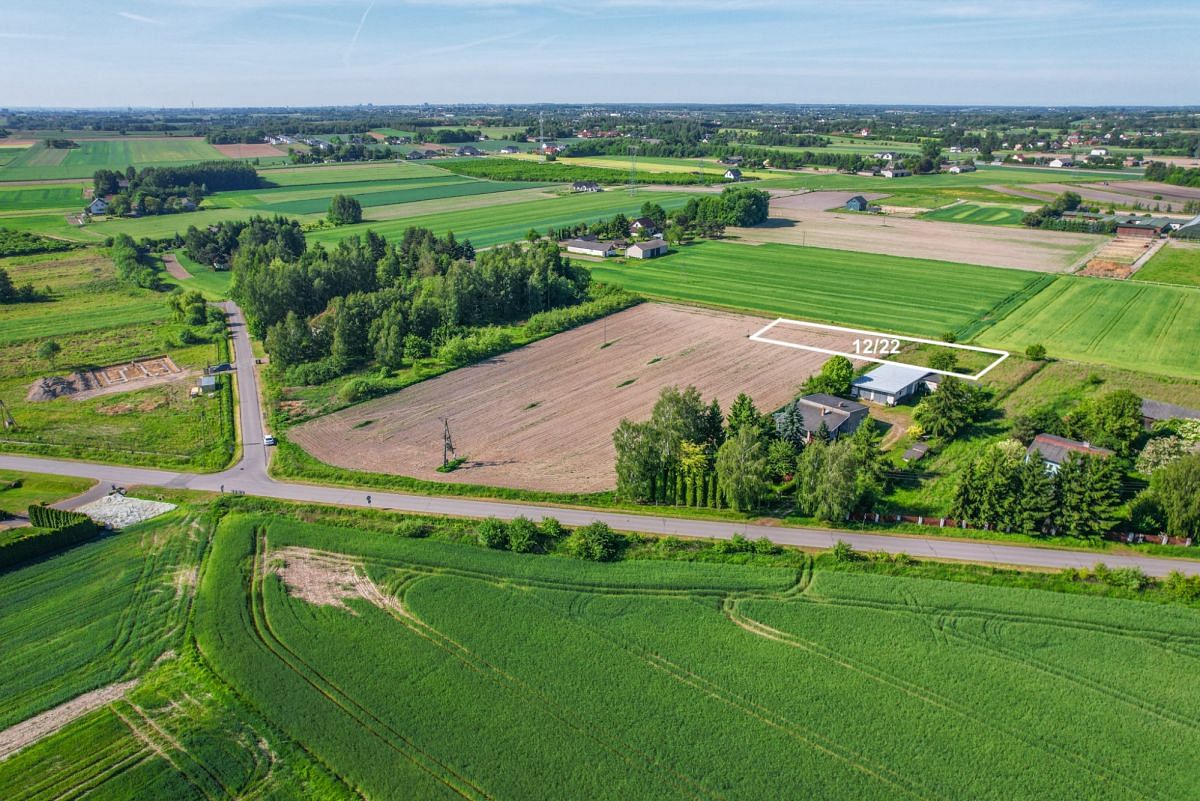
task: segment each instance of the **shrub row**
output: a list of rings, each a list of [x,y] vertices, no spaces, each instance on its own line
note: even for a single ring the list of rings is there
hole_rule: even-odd
[[[29,507],[29,517],[33,527],[26,536],[0,543],[0,570],[6,569],[33,558],[61,551],[92,538],[100,531],[100,527],[85,514],[36,505]]]

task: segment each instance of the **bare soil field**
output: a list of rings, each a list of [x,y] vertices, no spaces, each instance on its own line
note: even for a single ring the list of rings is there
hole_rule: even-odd
[[[1129,205],[1140,203],[1152,209],[1159,204],[1164,212],[1168,203],[1178,207],[1190,200],[1200,199],[1200,189],[1174,186],[1151,182],[1115,182],[1109,185],[1087,184],[1074,184],[1070,185],[1050,183],[1028,185],[1029,189],[1057,195],[1067,191],[1077,192],[1083,199],[1096,202]],[[1175,209],[1181,213],[1181,209]]]
[[[785,209],[794,210],[823,211],[843,207],[849,199],[860,195],[869,201],[887,197],[887,193],[871,192],[836,191],[813,191],[802,193],[790,193],[786,195],[773,197],[770,206],[772,211]]]
[[[387,396],[308,422],[289,431],[289,438],[320,460],[345,468],[400,474],[428,480],[569,493],[600,492],[615,485],[612,433],[622,418],[646,420],[662,387],[695,385],[707,400],[716,396],[725,409],[742,390],[752,396],[760,410],[776,410],[789,400],[801,383],[824,363],[826,356],[748,341],[748,336],[767,324],[763,318],[661,304],[641,305],[473,366],[462,368]],[[448,417],[458,455],[469,460],[450,474],[439,473],[443,427],[440,417]]]
[[[178,280],[187,280],[191,278],[190,274],[186,270],[178,261],[177,256],[173,253],[165,253],[162,257],[164,267],[170,276]]]
[[[1066,272],[1072,270],[1089,252],[1103,241],[1099,236],[1091,235],[876,215],[820,211],[804,206],[806,195],[771,200],[771,217],[765,224],[752,228],[728,229],[727,234],[750,244],[769,242],[884,254],[1044,272]]]
[[[256,144],[231,144],[213,145],[213,147],[226,157],[234,159],[265,157],[270,158],[286,155],[286,151],[266,143]]]

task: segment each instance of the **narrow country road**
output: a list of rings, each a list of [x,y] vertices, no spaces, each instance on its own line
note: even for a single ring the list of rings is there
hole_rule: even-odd
[[[229,312],[240,401],[239,422],[243,452],[241,461],[225,471],[213,474],[193,474],[75,461],[0,454],[0,468],[88,478],[99,481],[99,488],[86,494],[101,493],[112,485],[125,486],[139,485],[208,491],[232,491],[285,500],[365,507],[369,494],[373,508],[437,515],[482,518],[492,516],[507,520],[523,515],[535,521],[550,516],[571,527],[601,521],[618,530],[648,534],[727,539],[738,533],[753,539],[764,536],[779,544],[824,549],[832,548],[840,539],[858,550],[908,554],[916,557],[1039,568],[1090,567],[1101,560],[1111,567],[1136,567],[1153,576],[1163,576],[1174,570],[1200,576],[1200,560],[1158,558],[1133,554],[1100,554],[1095,552],[1013,545],[938,537],[872,534],[833,530],[692,519],[521,503],[343,488],[278,481],[267,475],[268,448],[264,447],[260,394],[253,353],[242,312],[228,301],[222,306]]]

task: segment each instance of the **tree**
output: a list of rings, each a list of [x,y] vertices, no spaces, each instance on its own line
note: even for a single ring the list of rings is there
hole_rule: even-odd
[[[352,197],[340,194],[334,196],[331,200],[327,216],[329,222],[335,225],[341,225],[358,223],[362,221],[362,207],[358,200]]]
[[[729,437],[717,452],[716,465],[722,496],[731,508],[737,511],[747,511],[756,507],[766,493],[769,470],[767,455],[758,427],[746,425],[740,428],[736,434]]]
[[[607,524],[598,521],[576,529],[568,538],[567,549],[573,556],[594,561],[609,561],[617,554],[617,539]]]
[[[1024,534],[1039,534],[1044,533],[1054,514],[1056,502],[1055,493],[1055,483],[1042,460],[1035,458],[1026,458],[1021,461],[1016,474],[1016,491],[1017,495],[1015,517],[1016,528]]]
[[[1059,468],[1056,478],[1058,488],[1056,522],[1061,533],[1077,537],[1098,536],[1110,530],[1118,518],[1117,511],[1120,506],[1120,475],[1116,460],[1071,453]]]
[[[615,468],[617,479],[617,493],[622,497],[639,502],[645,502],[655,499],[656,478],[662,473],[664,465],[661,452],[656,441],[656,432],[649,422],[636,422],[622,420],[612,436],[617,456]]]
[[[482,521],[477,528],[477,535],[479,543],[487,548],[504,549],[508,544],[508,537],[505,524],[493,516]]]
[[[58,355],[63,351],[61,346],[56,340],[47,340],[38,345],[37,352],[38,357],[48,362],[54,369]]]
[[[752,428],[759,429],[763,427],[762,418],[750,396],[743,392],[739,394],[731,406],[726,419],[727,437],[732,438],[738,435],[743,428]]]
[[[1183,537],[1200,538],[1200,454],[1191,454],[1156,471],[1151,477],[1151,490],[1161,507],[1166,520],[1167,534]]]
[[[926,433],[945,439],[951,439],[980,417],[983,411],[983,396],[981,390],[957,378],[948,376],[941,381],[937,390],[921,400],[914,412],[914,419]]]
[[[857,475],[859,468],[856,458],[854,444],[848,439],[829,442],[822,438],[814,438],[813,442],[803,451],[797,462],[796,482],[797,486],[797,505],[801,512],[831,522],[842,521],[857,506],[860,499]]]
[[[1025,353],[1026,358],[1035,361],[1041,361],[1046,359],[1047,354],[1045,346],[1041,344],[1031,344],[1026,348]]]
[[[804,393],[822,393],[845,396],[850,394],[854,371],[852,362],[844,356],[834,356],[826,361],[818,374],[809,377],[803,387]]]
[[[1132,453],[1134,444],[1142,433],[1141,399],[1134,393],[1128,390],[1116,390],[1105,394],[1085,400],[1068,417],[1066,422],[1068,435],[1076,438],[1085,439],[1094,444],[1113,449],[1119,454],[1127,456]]]
[[[948,372],[953,372],[957,365],[957,356],[954,351],[947,349],[940,349],[931,355],[929,362],[929,367],[934,370],[938,370]]]
[[[527,553],[537,549],[539,533],[537,526],[527,518],[520,516],[509,522],[507,526],[507,544],[510,551],[517,553]]]
[[[796,446],[787,439],[781,438],[770,441],[767,451],[768,474],[776,481],[782,480],[795,472],[796,460],[798,453]]]

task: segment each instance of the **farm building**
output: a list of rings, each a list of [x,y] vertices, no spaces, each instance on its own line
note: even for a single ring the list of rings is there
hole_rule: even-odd
[[[464,145],[457,148],[454,155],[461,157],[472,157],[484,155],[482,151],[472,145]]]
[[[1143,399],[1141,405],[1141,414],[1144,426],[1149,429],[1156,423],[1171,420],[1200,420],[1200,410],[1193,409],[1150,399]]]
[[[947,172],[954,174],[967,173],[976,171],[975,165],[971,164],[954,164],[948,168]]]
[[[572,183],[571,190],[573,192],[600,192],[602,189],[599,184],[593,181],[576,181]]]
[[[1089,154],[1091,156],[1104,158],[1109,156],[1111,154],[1107,148],[1092,148]]]
[[[1116,235],[1121,236],[1130,236],[1150,238],[1154,238],[1163,233],[1168,223],[1166,221],[1149,218],[1118,218],[1116,226]]]
[[[853,380],[851,391],[853,397],[892,406],[903,399],[917,394],[922,391],[934,391],[939,381],[939,376],[922,368],[907,365],[890,363],[881,365],[868,373]]]
[[[742,180],[742,172],[737,168],[729,168],[724,174],[724,179],[737,182]]]
[[[888,178],[897,178],[912,176],[912,172],[901,167],[887,167],[880,172],[881,176]]]
[[[1027,450],[1027,458],[1040,458],[1049,472],[1056,473],[1071,453],[1086,456],[1105,458],[1112,456],[1114,452],[1104,448],[1093,446],[1089,443],[1072,440],[1054,435],[1042,433],[1036,436]]]
[[[845,208],[850,211],[863,212],[869,210],[869,204],[865,197],[858,195],[860,196],[855,196],[846,201]]]
[[[90,214],[97,215],[106,213],[109,207],[108,201],[103,198],[96,198],[88,205],[87,210]]]
[[[626,250],[626,256],[632,258],[642,259],[659,257],[666,254],[668,250],[668,246],[666,242],[661,239],[652,239],[647,241],[630,245]]]
[[[1200,214],[1196,217],[1185,223],[1175,230],[1173,236],[1182,239],[1200,239]]]
[[[914,444],[903,453],[902,460],[906,463],[910,463],[919,461],[926,456],[929,450],[928,444],[919,442]]]
[[[419,160],[425,158],[425,153],[420,150],[412,150],[404,157],[408,160]]]
[[[806,442],[811,442],[814,435],[824,427],[830,439],[852,434],[868,417],[868,408],[862,404],[823,393],[816,393],[802,396],[794,401],[791,407],[775,414],[776,427],[781,429],[785,426],[789,411],[799,415]]]
[[[743,161],[743,156],[728,155],[720,158],[719,161],[722,164],[732,166],[740,166]]]
[[[217,391],[218,387],[218,377],[211,375],[200,376],[198,383],[198,389],[204,393],[209,393]]]
[[[178,201],[178,207],[183,211],[193,211],[197,209],[196,203],[189,198],[184,197]]]
[[[646,217],[639,217],[631,222],[629,228],[630,232],[651,232],[657,229],[654,221]]]
[[[572,239],[563,243],[568,253],[573,253],[601,257],[608,257],[615,254],[615,249],[614,244],[610,241],[605,241],[581,239]]]
[[[1058,157],[1048,162],[1048,166],[1056,168],[1073,167],[1074,163],[1073,159],[1069,157]]]

